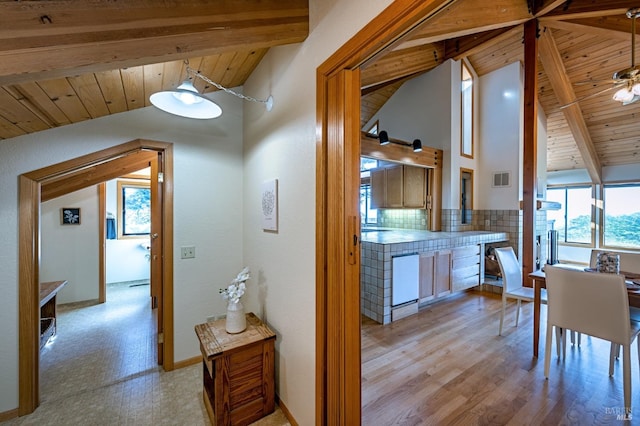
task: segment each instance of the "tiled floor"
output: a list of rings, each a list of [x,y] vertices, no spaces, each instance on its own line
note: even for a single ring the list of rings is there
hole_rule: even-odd
[[[108,285],[106,304],[81,304],[62,305],[58,307],[58,334],[55,341],[42,350],[40,380],[41,404],[34,413],[2,423],[2,425],[159,425],[209,425],[208,417],[202,401],[202,372],[200,364],[166,373],[156,365],[154,342],[155,319],[149,307],[149,286]],[[277,408],[275,413],[255,423],[262,426],[290,425],[281,411]]]

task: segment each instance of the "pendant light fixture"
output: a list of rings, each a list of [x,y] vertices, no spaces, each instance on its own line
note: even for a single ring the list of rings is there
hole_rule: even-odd
[[[412,144],[413,150],[415,152],[421,152],[422,150],[422,143],[420,139],[415,139]]]
[[[210,119],[219,117],[222,113],[221,107],[212,100],[200,94],[193,84],[192,79],[199,78],[221,90],[245,100],[265,104],[267,111],[271,111],[273,104],[273,99],[271,95],[265,100],[261,100],[238,93],[215,82],[190,67],[188,61],[185,61],[188,78],[174,90],[164,91],[155,93],[150,96],[150,102],[156,107],[166,112],[186,118],[201,119]]]
[[[380,132],[378,136],[380,145],[386,145],[390,143],[390,142],[387,131],[384,131],[384,130]]]

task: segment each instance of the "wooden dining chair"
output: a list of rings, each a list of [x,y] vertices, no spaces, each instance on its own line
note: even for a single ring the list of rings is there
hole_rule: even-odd
[[[640,322],[630,320],[627,290],[623,276],[617,274],[595,273],[568,269],[547,265],[545,269],[548,305],[547,331],[545,353],[544,375],[548,380],[550,363],[553,327],[573,330],[611,342],[610,364],[609,375],[613,374],[614,344],[621,345],[623,353],[623,378],[625,411],[631,414],[631,370],[630,347],[640,332]],[[640,339],[638,339],[638,348],[640,354]]]

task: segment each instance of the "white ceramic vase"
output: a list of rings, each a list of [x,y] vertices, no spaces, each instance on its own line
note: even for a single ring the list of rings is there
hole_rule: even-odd
[[[227,332],[233,334],[243,332],[246,328],[246,319],[245,314],[244,307],[241,301],[235,302],[229,301],[227,308],[226,322],[225,327]]]

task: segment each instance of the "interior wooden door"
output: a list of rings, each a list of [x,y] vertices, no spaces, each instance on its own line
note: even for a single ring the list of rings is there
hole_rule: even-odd
[[[157,361],[159,365],[163,365],[163,348],[164,340],[163,317],[163,303],[162,284],[163,280],[162,271],[162,256],[161,256],[163,244],[162,215],[162,192],[163,178],[162,163],[161,158],[162,154],[158,152],[158,156],[150,162],[151,215],[150,244],[150,278],[151,308],[157,310]]]

